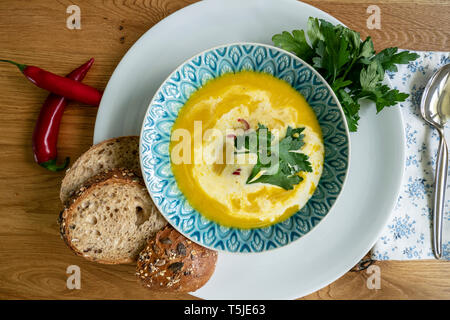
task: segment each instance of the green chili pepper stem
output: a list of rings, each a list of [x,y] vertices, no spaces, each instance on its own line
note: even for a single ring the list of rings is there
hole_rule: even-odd
[[[21,71],[21,72],[25,72],[24,71],[27,66],[24,64],[20,64],[16,62],[10,60],[0,59],[0,62],[5,62],[13,64],[17,66]]]
[[[56,159],[52,159],[45,162],[39,163],[39,165],[51,171],[56,172],[63,170],[67,167],[70,161],[70,159],[71,158],[67,157],[64,162],[63,164],[59,165],[56,164]]]

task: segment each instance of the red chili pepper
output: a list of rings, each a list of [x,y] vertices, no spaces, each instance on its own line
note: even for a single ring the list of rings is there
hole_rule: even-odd
[[[232,173],[234,175],[240,175],[241,169],[239,168]]]
[[[57,151],[57,142],[61,118],[68,100],[67,98],[53,94],[50,94],[45,101],[41,109],[33,134],[33,149],[35,161],[40,165],[49,170],[54,171],[59,171],[65,169],[69,163],[70,159],[67,157],[62,165],[56,165]],[[94,62],[93,57],[90,60],[67,75],[67,78],[78,82],[82,80]]]
[[[98,106],[102,96],[101,92],[94,88],[69,78],[60,76],[44,70],[38,67],[20,64],[10,60],[4,60],[0,59],[0,62],[7,62],[16,65],[27,78],[37,86],[58,95],[90,105]]]
[[[244,129],[246,130],[250,129],[250,125],[249,124],[245,119],[239,118],[236,120],[240,122],[244,125]]]

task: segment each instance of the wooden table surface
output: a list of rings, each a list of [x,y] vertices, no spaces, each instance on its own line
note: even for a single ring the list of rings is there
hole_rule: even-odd
[[[34,163],[31,148],[31,135],[38,113],[47,93],[27,82],[15,67],[1,63],[0,68],[0,265],[0,299],[161,299],[165,298],[190,299],[190,295],[157,295],[139,286],[135,279],[133,265],[107,266],[87,262],[71,253],[60,238],[56,221],[61,205],[58,198],[59,186],[63,173],[48,172]],[[40,66],[63,76],[92,56],[97,60],[84,82],[103,90],[117,64],[133,43],[147,30],[163,18],[194,1],[188,0],[116,1],[58,0],[1,0],[0,5],[0,57]],[[311,4],[331,14],[364,36],[371,35],[378,50],[392,45],[409,49],[450,51],[450,2],[446,0],[326,0],[306,0]],[[349,272],[330,285],[304,298],[309,299],[450,299],[450,265],[444,262],[432,261],[386,261],[376,263],[381,269],[381,289],[367,289],[366,280],[370,275],[365,272]],[[72,103],[67,107],[62,123],[59,138],[59,153],[61,158],[69,156],[74,160],[91,145],[97,109]],[[66,289],[66,268],[72,264],[81,266],[82,290]],[[76,3],[81,9],[81,30],[69,30],[66,26],[66,7]],[[381,30],[367,30],[367,6],[376,4],[381,10]]]

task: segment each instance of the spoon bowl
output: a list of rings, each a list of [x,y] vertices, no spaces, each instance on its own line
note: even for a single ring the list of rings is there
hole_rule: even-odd
[[[447,120],[448,114],[448,107],[449,99],[444,97],[450,96],[450,64],[447,64],[433,74],[424,90],[420,108],[421,114],[425,121],[434,127],[443,129]]]

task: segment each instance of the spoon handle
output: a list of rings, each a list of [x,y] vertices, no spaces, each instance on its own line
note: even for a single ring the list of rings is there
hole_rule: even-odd
[[[434,191],[433,226],[433,250],[436,258],[440,259],[442,255],[442,228],[443,216],[445,204],[445,194],[447,178],[448,164],[448,151],[447,146],[444,135],[443,130],[439,130],[440,142],[437,156],[436,169],[436,177]]]

